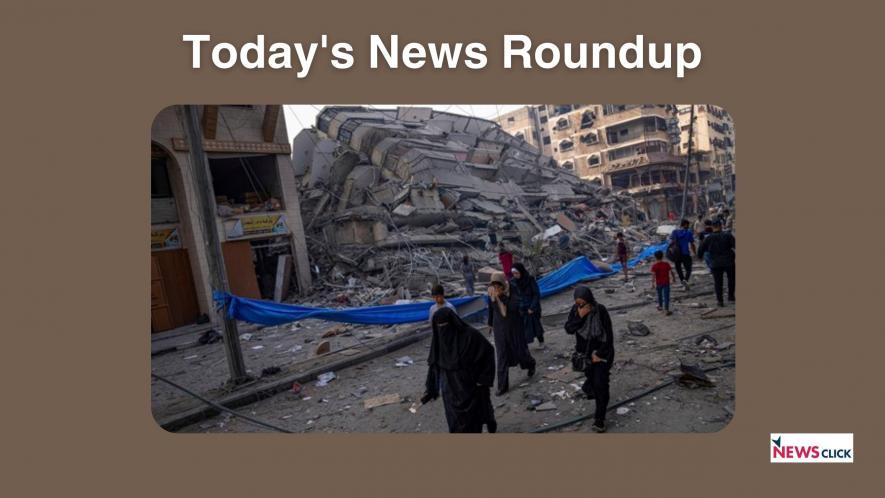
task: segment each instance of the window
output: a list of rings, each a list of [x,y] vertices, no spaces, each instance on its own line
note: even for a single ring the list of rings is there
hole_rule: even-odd
[[[574,144],[571,140],[567,139],[563,140],[559,143],[559,150],[563,152],[566,151],[573,149],[574,145]]]
[[[574,169],[574,165],[572,161],[566,161],[562,163],[561,167],[565,169],[572,170]]]
[[[569,127],[569,120],[566,118],[561,118],[557,120],[555,128],[557,130],[561,130],[565,129]]]
[[[511,123],[515,122],[515,117],[511,116],[510,115],[507,119],[508,122]]]
[[[594,144],[598,142],[598,137],[596,133],[591,132],[580,136],[579,140],[584,144],[589,145]]]
[[[275,154],[256,156],[209,158],[212,186],[220,215],[226,216],[248,212],[275,211],[282,210],[282,188]]]
[[[550,145],[551,143],[550,137],[549,136],[545,136],[544,138],[543,136],[543,144],[546,145]]]
[[[598,166],[600,163],[600,157],[595,154],[588,157],[588,164],[591,166]]]
[[[173,197],[165,158],[151,158],[151,198],[169,198]]]
[[[585,111],[582,116],[580,127],[582,129],[588,128],[592,126],[596,117],[595,113],[591,111]]]
[[[541,116],[539,120],[541,124],[546,123],[547,123],[548,119],[547,116]]]

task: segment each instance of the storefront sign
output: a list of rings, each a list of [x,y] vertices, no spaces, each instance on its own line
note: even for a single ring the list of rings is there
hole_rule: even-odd
[[[225,221],[225,230],[228,238],[237,238],[248,237],[258,235],[265,235],[288,234],[288,229],[286,222],[286,218],[284,214],[264,214],[260,215],[245,216],[232,220]]]
[[[181,247],[181,242],[177,226],[168,228],[151,229],[151,249],[177,249]]]

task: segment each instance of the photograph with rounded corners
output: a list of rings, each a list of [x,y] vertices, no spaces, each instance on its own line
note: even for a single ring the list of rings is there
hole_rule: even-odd
[[[173,433],[591,433],[712,433],[724,429],[735,415],[736,146],[733,120],[726,109],[712,104],[637,104],[239,105],[172,105],[158,112],[151,126],[151,408],[156,424]]]

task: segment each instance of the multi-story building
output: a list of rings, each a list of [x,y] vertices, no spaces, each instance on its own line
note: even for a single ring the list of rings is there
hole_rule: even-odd
[[[583,104],[529,105],[524,110],[513,111],[515,115],[534,113],[536,120],[509,119],[509,115],[503,115],[498,121],[505,131],[538,137],[543,151],[553,157],[561,167],[572,170],[582,178],[635,194],[651,218],[662,219],[681,212],[686,175],[685,171],[686,159],[679,143],[679,113],[676,105]],[[686,212],[697,212],[707,197],[705,187],[712,175],[713,164],[702,162],[692,166],[687,176],[690,186]],[[535,129],[529,128],[534,121]]]
[[[302,225],[299,199],[285,124],[279,115],[281,106],[207,106],[197,106],[201,116],[204,149],[208,158],[211,180],[210,186],[216,207],[214,223],[221,241],[227,278],[232,293],[245,297],[278,299],[289,290],[278,284],[294,274],[295,287],[301,293],[309,291],[311,277]],[[198,186],[187,140],[183,106],[171,106],[160,111],[154,119],[151,132],[151,331],[157,332],[195,323],[202,314],[215,321],[208,262],[206,256],[207,240],[197,198]]]
[[[680,133],[679,154],[688,155],[689,131],[693,133],[692,155],[701,168],[711,171],[713,175],[707,183],[706,194],[711,202],[724,202],[733,198],[735,183],[735,145],[733,120],[726,110],[716,105],[677,105]],[[689,126],[692,107],[694,107],[694,127],[691,131]]]
[[[553,157],[553,150],[547,126],[546,105],[538,106],[525,106],[497,117],[495,121],[508,133],[524,140],[537,148],[545,155]],[[539,114],[542,109],[544,114],[543,120]]]

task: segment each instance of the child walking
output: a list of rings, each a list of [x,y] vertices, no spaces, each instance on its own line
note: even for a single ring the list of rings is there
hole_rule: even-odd
[[[661,251],[657,251],[653,254],[657,262],[652,265],[651,270],[653,277],[653,288],[656,288],[658,303],[658,311],[664,310],[667,316],[672,315],[672,311],[670,311],[670,294],[671,282],[676,280],[676,276],[672,266],[668,262],[664,261],[664,253]]]

